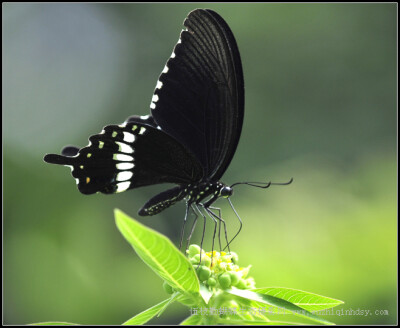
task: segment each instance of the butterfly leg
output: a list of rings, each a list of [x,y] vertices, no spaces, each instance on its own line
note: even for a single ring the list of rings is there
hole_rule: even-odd
[[[230,251],[230,250],[229,246],[230,242],[228,242],[228,237],[226,224],[225,220],[223,220],[221,216],[221,212],[220,208],[219,208],[208,206],[209,207],[204,207],[207,212],[217,220],[218,220],[220,225],[222,223],[224,227],[225,239],[226,243],[227,243],[224,249],[228,247],[229,253]],[[218,211],[218,215],[217,215],[210,209],[216,210]],[[220,230],[219,232],[219,240],[220,238]],[[221,245],[221,242],[220,243]]]
[[[222,221],[218,220],[218,238],[220,251],[220,253],[222,249],[221,238],[221,222]],[[218,211],[218,217],[221,217],[221,209],[219,208],[213,207],[209,207],[209,209],[212,209]]]
[[[195,216],[190,233],[187,239],[186,244],[186,250],[188,250],[189,244],[197,222],[198,216],[196,213],[195,209],[193,207],[192,203],[189,203],[188,206],[189,207],[191,208]]]
[[[242,228],[242,221],[240,217],[237,212],[233,206],[232,202],[231,201],[229,197],[228,199],[227,199],[231,207],[239,221],[240,226],[239,227],[238,231],[237,232],[224,249],[227,247],[228,247],[229,250],[229,244],[232,243],[232,242],[240,232]]]
[[[212,251],[214,251],[215,235],[216,237],[217,226],[219,226],[220,228],[219,221],[207,211],[203,204],[198,204],[201,206],[208,216],[208,217],[214,221],[214,229],[212,243]],[[221,246],[220,235],[219,237],[219,243],[220,249],[221,251]],[[220,232],[220,229],[219,230]]]
[[[203,243],[205,234],[206,226],[206,217],[200,210],[197,204],[195,202],[194,204],[194,208],[196,208],[196,209],[201,216],[203,216],[204,223],[203,228],[202,236],[201,241],[200,248],[203,249]],[[202,259],[202,252],[200,252],[200,258],[199,267]]]
[[[181,250],[182,244],[183,243],[184,231],[187,220],[190,207],[190,206],[189,202],[186,202],[186,210],[184,219],[181,231],[180,237],[179,250]]]
[[[220,221],[216,221],[218,220],[212,215],[209,212],[204,206],[203,204],[199,204],[205,211],[209,218],[211,218],[214,222],[214,231],[212,241],[211,258],[211,262],[213,266],[214,247],[216,231],[217,231],[217,226],[219,226],[219,235],[218,235],[220,250],[221,252],[221,248],[220,231]]]

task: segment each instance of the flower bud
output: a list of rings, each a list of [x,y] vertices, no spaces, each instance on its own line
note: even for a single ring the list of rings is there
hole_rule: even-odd
[[[198,264],[200,261],[200,254],[197,254],[193,256],[190,260],[191,263],[194,264]]]
[[[238,283],[240,279],[240,275],[237,272],[231,271],[228,273],[230,274],[231,282],[232,286],[236,286]]]
[[[237,253],[236,253],[232,251],[233,252],[230,252],[232,262],[236,264],[237,264],[239,259]]]
[[[248,267],[244,268],[243,267],[241,271],[242,273],[242,278],[246,278],[250,270],[251,266],[250,264]]]
[[[211,278],[208,278],[207,283],[207,285],[212,287],[216,285],[217,282],[216,281],[213,277],[209,277]]]
[[[190,258],[196,255],[196,254],[200,254],[201,249],[200,246],[193,244],[189,246],[188,253]]]
[[[245,280],[247,289],[251,289],[255,288],[255,282],[253,277],[249,277],[246,281]]]
[[[220,262],[218,265],[219,269],[222,271],[226,271],[227,265],[228,264],[224,262]]]
[[[221,257],[221,259],[223,262],[230,263],[231,261],[231,256],[229,255],[225,255]]]
[[[246,289],[246,283],[244,279],[240,279],[236,285],[237,288],[242,289]]]
[[[218,279],[221,287],[222,289],[226,289],[230,287],[231,285],[231,278],[229,273],[224,273],[220,275]]]
[[[207,267],[210,267],[211,263],[211,261],[210,257],[206,256],[208,255],[203,255],[201,259],[201,264],[202,264]]]
[[[200,281],[204,281],[208,279],[211,275],[211,271],[208,267],[204,266],[201,266],[198,271],[198,276]]]

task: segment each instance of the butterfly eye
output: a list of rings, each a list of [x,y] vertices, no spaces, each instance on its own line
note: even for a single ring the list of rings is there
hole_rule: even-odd
[[[226,198],[230,197],[233,193],[233,189],[231,187],[225,186],[221,188],[220,192],[220,196],[221,196],[225,198]]]

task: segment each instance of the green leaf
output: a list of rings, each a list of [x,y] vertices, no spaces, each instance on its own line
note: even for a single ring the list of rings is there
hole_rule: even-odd
[[[162,314],[168,306],[174,302],[181,293],[177,292],[173,293],[175,294],[172,294],[169,300],[159,312],[157,315],[158,317],[162,315]]]
[[[278,298],[273,296],[261,294],[253,291],[236,289],[232,289],[226,290],[226,292],[243,298],[255,301],[259,303],[266,304],[274,308],[284,309],[297,316],[303,317],[308,319],[322,324],[332,325],[334,324],[324,319],[317,316],[298,306],[283,299]],[[272,314],[275,312],[271,312]]]
[[[214,293],[207,288],[209,287],[207,287],[202,284],[200,284],[200,293],[205,303],[208,304],[208,303],[210,299],[213,295]]]
[[[80,324],[64,322],[40,322],[42,323],[38,323],[28,324],[31,325],[80,325]]]
[[[168,238],[134,220],[121,211],[116,208],[115,213],[116,225],[125,238],[131,245],[142,260],[158,275],[176,290],[192,293],[199,293],[199,281],[192,265],[187,259],[172,243]]]
[[[252,289],[252,291],[256,292],[261,294],[274,296],[278,298],[283,299],[292,303],[304,309],[312,312],[325,310],[343,304],[344,302],[336,299],[330,298],[316,294],[294,289],[289,288],[275,287],[268,287],[266,288],[260,288]]]
[[[202,298],[201,299],[200,295],[195,295],[187,293],[183,293],[185,294],[181,294],[177,297],[177,301],[184,305],[188,307],[196,307],[202,305],[203,305]]]
[[[169,298],[140,313],[123,323],[122,325],[141,325],[147,322],[155,316],[164,309],[165,306],[170,303],[170,298]]]
[[[250,320],[241,320],[223,319],[219,319],[218,322],[219,324],[234,325],[305,325],[301,323],[290,322],[274,321]]]
[[[202,319],[203,319],[201,315],[193,315],[187,318],[179,324],[182,325],[201,325],[202,323]]]

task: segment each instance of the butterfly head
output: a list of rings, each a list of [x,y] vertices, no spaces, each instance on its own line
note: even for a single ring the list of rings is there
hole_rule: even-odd
[[[219,192],[219,196],[223,197],[224,198],[230,198],[228,197],[232,196],[233,192],[233,188],[232,188],[229,186],[222,186]]]

